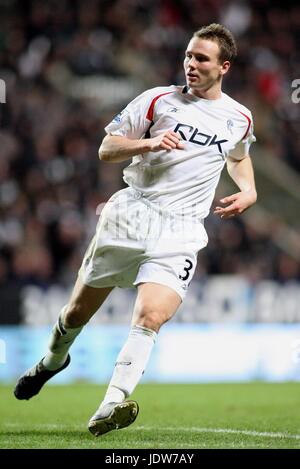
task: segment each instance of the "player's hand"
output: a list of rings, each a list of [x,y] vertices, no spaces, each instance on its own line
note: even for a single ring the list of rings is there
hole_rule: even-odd
[[[224,198],[219,201],[225,206],[223,207],[217,205],[214,211],[214,214],[218,215],[222,218],[228,218],[233,217],[242,213],[256,202],[257,196],[255,190],[249,191],[242,191],[234,194],[230,196]]]
[[[181,149],[185,148],[181,142],[181,136],[173,131],[167,131],[153,138],[149,138],[150,147],[150,151],[155,152],[163,150]]]

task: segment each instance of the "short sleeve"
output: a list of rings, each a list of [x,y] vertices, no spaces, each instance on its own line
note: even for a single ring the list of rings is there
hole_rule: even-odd
[[[235,160],[238,161],[242,160],[244,158],[249,155],[250,148],[252,144],[256,141],[256,137],[254,135],[253,120],[251,115],[251,119],[248,127],[246,133],[240,142],[238,142],[234,149],[230,152],[230,157]]]
[[[132,101],[118,114],[112,120],[105,128],[107,134],[123,136],[130,138],[137,139],[141,138],[147,131],[151,123],[146,117],[150,105],[153,97],[151,92],[148,90],[137,97]]]
[[[242,143],[244,147],[244,153],[245,155],[249,155],[249,151],[252,144],[253,143],[256,141],[256,138],[254,134],[254,129],[252,115],[251,117],[251,121],[249,129],[246,135],[242,140]]]

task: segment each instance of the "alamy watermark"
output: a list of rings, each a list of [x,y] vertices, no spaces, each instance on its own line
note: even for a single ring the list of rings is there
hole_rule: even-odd
[[[146,201],[138,203],[135,197],[129,196],[129,199],[125,194],[117,196],[105,203],[99,204],[96,210],[97,215],[101,215],[99,220],[98,229],[101,231],[102,237],[123,240],[127,239],[140,241],[143,240],[171,240],[183,242],[199,242],[203,243],[207,237],[204,227],[201,215],[201,208],[196,204],[185,207],[181,207],[180,211],[175,214],[161,207],[160,203],[146,203]]]
[[[291,85],[294,90],[292,93],[291,98],[291,99],[294,104],[298,104],[300,101],[300,78],[298,78],[293,80]]]
[[[6,85],[4,80],[2,79],[0,79],[0,103],[6,103]]]
[[[0,339],[0,364],[5,364],[6,362],[6,344],[4,340],[2,339]]]

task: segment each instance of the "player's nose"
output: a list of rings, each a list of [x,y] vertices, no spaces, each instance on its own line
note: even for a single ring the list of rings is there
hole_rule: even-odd
[[[188,70],[190,69],[194,70],[196,66],[195,59],[194,57],[190,57],[187,64],[187,68]]]

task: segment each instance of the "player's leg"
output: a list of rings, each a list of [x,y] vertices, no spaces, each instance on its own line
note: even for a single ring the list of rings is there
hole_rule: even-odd
[[[65,361],[67,357],[69,349],[74,341],[85,325],[100,307],[114,287],[102,288],[94,288],[84,284],[79,275],[78,277],[67,305],[63,308],[55,325],[52,331],[49,344],[49,349],[43,360],[44,366],[50,370],[54,370],[60,367]]]
[[[39,363],[22,375],[18,381],[14,391],[15,396],[19,399],[29,399],[38,393],[43,385],[56,374],[66,368],[70,362],[70,357],[68,352],[72,344],[84,326],[99,308],[105,300],[114,287],[100,288],[93,288],[83,284],[82,280],[78,277],[69,301],[67,305],[62,310],[57,321],[52,330],[49,343],[49,348],[45,356]]]
[[[182,301],[182,299],[178,293],[170,287],[156,283],[147,282],[138,284],[138,293],[135,304],[132,319],[132,326],[137,326],[147,328],[158,333],[161,326],[172,318],[176,312]]]
[[[113,399],[121,402],[132,393],[143,373],[150,356],[151,351],[156,339],[158,331],[163,324],[173,317],[179,306],[182,300],[178,293],[169,287],[161,284],[147,282],[143,283],[138,286],[138,293],[135,304],[133,313],[131,329],[127,340],[117,358],[115,369],[112,379],[103,402],[105,404],[112,401]]]
[[[104,399],[99,408],[89,422],[89,428],[91,432],[97,436],[114,429],[125,427],[134,422],[138,412],[138,404],[134,401],[125,401],[132,393],[142,376],[147,364],[160,327],[174,315],[182,300],[179,294],[169,287],[161,284],[147,282],[139,284],[138,289],[138,293],[133,314],[131,331],[127,340],[117,358],[115,368]]]

